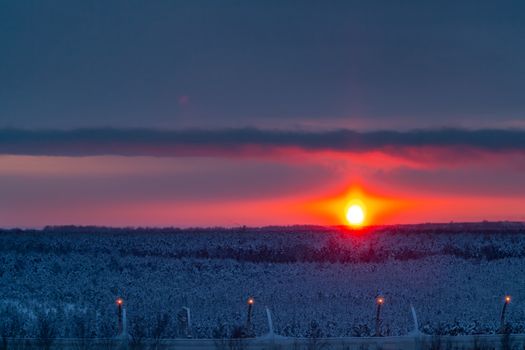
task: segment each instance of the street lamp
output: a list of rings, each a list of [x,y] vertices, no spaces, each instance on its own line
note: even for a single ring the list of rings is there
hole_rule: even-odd
[[[117,308],[118,322],[118,333],[119,337],[122,333],[123,331],[123,322],[122,318],[123,310],[123,299],[119,297],[119,298],[116,299]]]
[[[510,295],[506,295],[504,298],[504,301],[502,309],[500,321],[500,325],[501,331],[504,331],[505,325],[505,315],[507,307],[507,306],[511,301],[511,297]]]
[[[376,323],[375,336],[381,336],[381,326],[380,315],[381,309],[385,301],[384,297],[380,295],[379,294],[376,298],[376,303],[377,307],[376,314]]]
[[[247,301],[248,308],[247,315],[246,328],[247,330],[250,329],[251,323],[252,310],[254,303],[255,302],[253,297],[249,297]]]

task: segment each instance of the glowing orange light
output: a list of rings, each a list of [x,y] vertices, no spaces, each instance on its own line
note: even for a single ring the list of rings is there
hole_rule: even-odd
[[[359,226],[363,225],[365,218],[365,213],[362,206],[358,204],[352,204],[347,210],[346,214],[346,218],[348,222],[351,226]]]
[[[509,295],[505,296],[505,303],[510,303],[511,299],[511,296],[507,296]]]
[[[387,194],[365,190],[364,186],[356,183],[350,187],[335,190],[331,193],[321,196],[308,202],[304,208],[308,215],[325,224],[330,225],[344,225],[354,229],[359,229],[370,226],[394,223],[398,221],[397,217],[404,211],[410,209],[413,204],[410,200],[395,196],[391,194]],[[362,220],[359,224],[359,220],[354,221],[353,214],[359,211],[355,209],[349,210],[355,205],[360,206],[362,213]],[[354,217],[361,218],[360,213]],[[348,220],[350,215],[352,220]]]
[[[376,300],[379,305],[380,303],[380,305],[384,303],[384,298],[380,297],[379,296]]]
[[[254,299],[250,297],[248,300],[248,304],[252,305],[253,303],[254,305]]]
[[[122,305],[123,304],[123,300],[120,298],[119,297],[116,301],[116,302],[118,305]]]

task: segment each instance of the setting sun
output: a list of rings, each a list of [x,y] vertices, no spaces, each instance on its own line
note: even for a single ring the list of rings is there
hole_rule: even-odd
[[[356,204],[354,204],[348,208],[346,215],[346,218],[348,222],[351,226],[361,226],[363,223],[365,218],[365,214],[363,209],[360,205]]]

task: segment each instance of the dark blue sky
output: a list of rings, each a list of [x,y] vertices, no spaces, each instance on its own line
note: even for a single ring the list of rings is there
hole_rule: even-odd
[[[189,127],[256,126],[270,128],[329,128],[408,129],[416,127],[459,126],[471,128],[519,126],[525,124],[525,3],[520,1],[163,1],[3,1],[0,6],[0,127],[43,128],[112,127]]]

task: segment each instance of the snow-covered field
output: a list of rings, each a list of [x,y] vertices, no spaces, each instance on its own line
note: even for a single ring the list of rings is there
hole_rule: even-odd
[[[151,336],[158,316],[167,313],[172,317],[162,337],[175,337],[181,334],[176,315],[183,306],[191,308],[192,336],[204,338],[228,334],[232,328],[245,322],[247,296],[255,296],[254,325],[258,335],[267,333],[264,305],[272,310],[276,331],[282,335],[299,336],[333,336],[366,335],[373,333],[375,312],[374,298],[380,290],[386,301],[382,311],[383,335],[405,334],[412,327],[409,304],[414,304],[423,330],[429,333],[458,334],[493,333],[497,330],[504,294],[511,294],[513,298],[506,317],[515,331],[521,332],[525,326],[525,289],[523,285],[525,269],[525,225],[511,223],[485,224],[459,224],[385,227],[355,234],[339,228],[303,227],[246,229],[142,230],[62,227],[36,231],[7,230],[0,232],[0,321],[18,336],[35,336],[46,319],[59,337],[110,336],[116,333],[116,297],[123,297],[127,308],[130,332],[145,332],[144,336]]]

